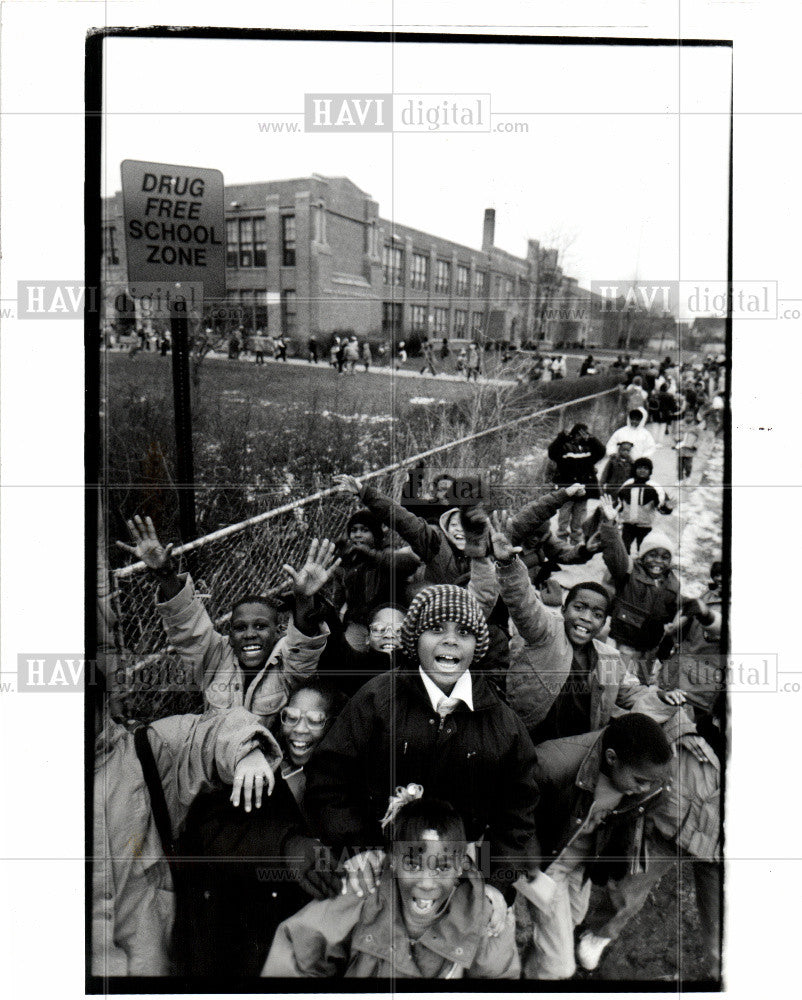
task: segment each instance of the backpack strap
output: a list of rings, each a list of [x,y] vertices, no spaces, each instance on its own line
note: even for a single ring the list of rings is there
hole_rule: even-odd
[[[172,872],[175,876],[176,849],[172,834],[172,827],[162,784],[148,736],[149,725],[139,725],[134,732],[134,741],[136,753],[141,765],[145,782],[149,792],[154,819],[164,852]]]

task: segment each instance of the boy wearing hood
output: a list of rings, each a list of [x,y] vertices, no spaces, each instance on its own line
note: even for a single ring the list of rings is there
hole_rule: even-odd
[[[630,669],[645,684],[649,685],[658,647],[668,625],[673,621],[680,606],[685,603],[680,596],[679,582],[672,568],[675,551],[674,543],[661,531],[651,530],[641,542],[639,558],[629,557],[617,526],[615,510],[609,500],[603,499],[600,504],[600,524],[599,533],[604,561],[611,575],[615,591],[609,638],[623,656]]]

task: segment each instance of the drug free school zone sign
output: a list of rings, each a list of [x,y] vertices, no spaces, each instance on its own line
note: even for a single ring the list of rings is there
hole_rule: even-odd
[[[133,160],[124,160],[121,165],[125,237],[129,282],[133,284],[147,282],[169,283],[201,282],[204,299],[225,297],[225,224],[223,175],[219,170]]]

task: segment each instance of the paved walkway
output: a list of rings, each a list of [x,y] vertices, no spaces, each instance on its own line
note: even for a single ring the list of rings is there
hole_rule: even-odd
[[[723,442],[705,434],[694,459],[694,469],[691,477],[680,484],[677,479],[677,456],[663,436],[663,428],[649,425],[659,447],[653,457],[654,469],[653,478],[665,488],[676,504],[671,515],[657,515],[655,526],[677,542],[679,574],[684,593],[693,597],[707,580],[710,561],[721,558],[722,530],[722,498]],[[601,553],[586,564],[565,567],[553,576],[565,589],[587,579],[609,584],[609,577]],[[557,532],[557,516],[552,521],[553,532]],[[596,506],[596,501],[590,501],[589,512]]]

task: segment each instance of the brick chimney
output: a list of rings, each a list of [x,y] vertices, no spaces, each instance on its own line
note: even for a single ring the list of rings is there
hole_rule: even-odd
[[[482,248],[483,252],[490,252],[494,248],[495,232],[495,210],[491,208],[485,209],[484,218]]]

